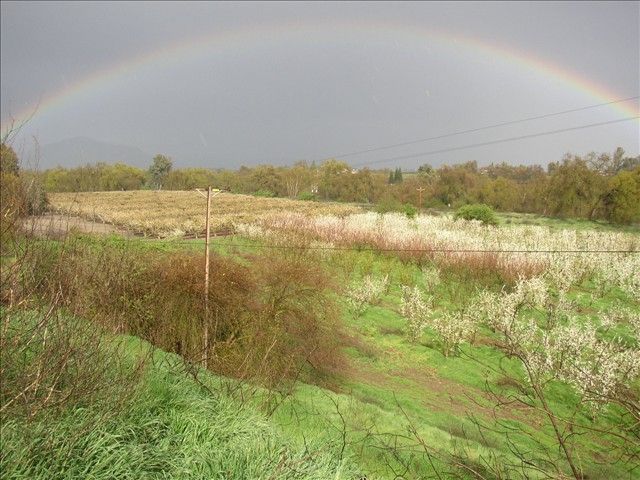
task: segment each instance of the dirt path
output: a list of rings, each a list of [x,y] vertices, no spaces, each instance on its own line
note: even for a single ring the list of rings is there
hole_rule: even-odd
[[[449,413],[462,418],[470,414],[478,414],[486,418],[496,418],[504,420],[514,420],[540,429],[543,423],[538,412],[523,406],[516,402],[508,403],[496,407],[495,400],[488,393],[476,388],[439,376],[435,369],[421,368],[406,368],[390,371],[382,371],[372,368],[365,363],[360,365],[357,360],[352,360],[350,367],[349,374],[352,381],[360,382],[387,390],[403,392],[407,387],[404,382],[409,381],[416,387],[420,393],[418,397],[424,406],[430,410]]]
[[[23,227],[25,231],[30,232],[37,236],[50,236],[57,237],[64,236],[70,232],[75,232],[99,235],[105,235],[116,234],[130,237],[130,233],[118,228],[113,225],[90,221],[76,216],[69,216],[57,214],[47,214],[47,215],[28,217],[23,222]]]

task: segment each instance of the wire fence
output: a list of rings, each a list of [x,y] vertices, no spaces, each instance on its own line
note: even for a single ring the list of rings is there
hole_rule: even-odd
[[[640,250],[634,250],[612,249],[607,250],[601,249],[597,250],[593,249],[586,250],[578,249],[572,250],[522,249],[507,250],[501,249],[463,249],[441,248],[388,248],[366,247],[355,247],[331,245],[281,245],[256,243],[252,244],[248,243],[230,243],[220,242],[211,244],[212,247],[255,248],[282,250],[317,250],[340,251],[371,252],[442,253],[497,254],[616,254],[620,255],[625,254],[639,254]],[[182,239],[176,240],[177,243],[193,245],[200,241],[204,241],[204,235],[202,238],[187,240]]]

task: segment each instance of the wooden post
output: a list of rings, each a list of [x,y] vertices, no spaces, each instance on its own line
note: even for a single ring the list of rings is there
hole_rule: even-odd
[[[207,193],[207,200],[205,230],[206,230],[205,237],[205,275],[204,298],[205,315],[204,320],[204,351],[203,364],[205,368],[208,366],[209,348],[209,262],[210,225],[211,186],[208,186]]]

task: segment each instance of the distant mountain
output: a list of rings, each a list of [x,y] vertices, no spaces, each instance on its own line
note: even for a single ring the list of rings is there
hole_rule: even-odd
[[[118,162],[146,169],[151,163],[153,155],[145,152],[136,147],[109,143],[83,137],[77,137],[42,146],[40,152],[39,168],[45,169],[58,166],[67,167],[73,167],[100,162],[112,164]]]

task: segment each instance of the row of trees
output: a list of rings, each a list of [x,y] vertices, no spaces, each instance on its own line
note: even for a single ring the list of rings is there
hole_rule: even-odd
[[[90,164],[70,169],[59,167],[39,172],[25,172],[23,174],[38,177],[47,192],[111,191],[126,190],[136,190],[145,188],[162,189],[167,177],[172,169],[172,162],[169,157],[162,155],[155,155],[152,164],[147,171],[121,163],[110,164],[104,163]]]
[[[475,162],[443,166],[437,169],[425,164],[415,172],[402,172],[400,168],[374,170],[366,169],[354,170],[347,163],[334,159],[328,160],[319,165],[299,162],[289,167],[262,165],[235,170],[196,168],[173,169],[171,158],[157,154],[148,170],[117,163],[112,165],[102,163],[69,169],[57,168],[28,174],[37,177],[47,191],[79,191],[132,190],[145,188],[179,190],[211,185],[238,193],[283,197],[394,205],[410,204],[419,208],[456,207],[470,203],[484,203],[498,210],[534,213],[557,216],[603,219],[619,223],[640,222],[640,157],[629,157],[619,147],[611,154],[566,155],[560,161],[550,163],[546,169],[539,165],[527,166],[502,163],[480,168]]]

